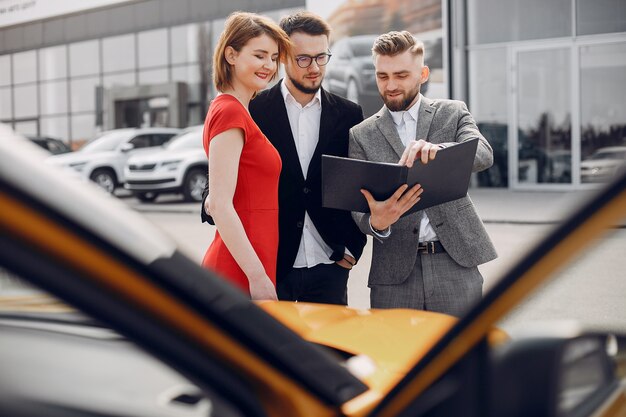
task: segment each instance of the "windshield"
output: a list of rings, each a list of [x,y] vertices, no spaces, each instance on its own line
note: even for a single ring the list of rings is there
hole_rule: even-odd
[[[95,152],[112,151],[116,149],[124,140],[128,139],[131,135],[130,131],[124,130],[126,131],[118,131],[106,133],[90,142],[80,149],[81,152],[91,153]]]
[[[202,138],[202,129],[196,130],[181,134],[181,135],[174,138],[165,144],[165,148],[169,150],[192,149],[200,149],[203,147]]]

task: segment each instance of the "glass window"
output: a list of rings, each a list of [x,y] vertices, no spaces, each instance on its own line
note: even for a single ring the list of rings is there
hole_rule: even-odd
[[[621,164],[626,163],[626,109],[623,104],[626,96],[626,43],[585,46],[580,48],[581,116],[581,182],[601,182],[611,180]]]
[[[169,78],[167,68],[162,68],[164,69],[144,70],[139,72],[139,85],[167,83]]]
[[[469,88],[471,111],[481,132],[492,146],[494,154],[494,165],[489,169],[478,173],[477,177],[480,186],[497,187],[508,187],[508,140],[507,57],[507,50],[503,48],[470,51],[469,57]]]
[[[23,135],[34,136],[39,136],[38,129],[38,124],[37,120],[26,120],[28,121],[15,122],[14,126],[14,130],[19,133]]]
[[[95,75],[100,73],[100,54],[99,41],[97,40],[75,43],[69,45],[70,61],[70,72],[71,76]]]
[[[153,142],[152,137],[154,135],[140,135],[130,140],[129,142],[133,144],[135,149],[144,148],[154,146],[152,142]]]
[[[572,31],[571,0],[529,0],[522,2],[515,0],[469,0],[467,6],[468,38],[469,44],[477,44],[535,39],[570,36]]]
[[[36,51],[29,51],[13,54],[13,81],[15,84],[22,83],[37,82],[37,62]]]
[[[519,52],[518,59],[517,99],[518,103],[518,179],[520,184],[571,182],[571,141],[570,48],[561,48],[535,51]]]
[[[53,117],[40,117],[40,123],[41,135],[60,139],[66,141],[69,136],[68,123],[68,116],[55,116]]]
[[[93,138],[96,134],[95,118],[95,114],[84,114],[80,115],[71,115],[72,141],[79,142],[83,142]]]
[[[99,78],[95,77],[89,77],[91,78],[77,79],[71,79],[71,112],[95,111],[95,92],[96,88],[99,84]]]
[[[198,60],[199,36],[201,36],[200,26],[195,24],[171,27],[170,33],[171,43],[171,64],[179,64],[199,61]]]
[[[201,79],[200,66],[196,64],[172,67],[172,81],[179,81],[187,83],[188,91],[188,102],[199,102],[201,97],[202,92],[200,87]]]
[[[65,46],[58,46],[56,47],[47,48],[39,50],[39,76],[40,80],[52,80],[67,77],[67,54]]]
[[[37,84],[31,84],[29,85],[20,85],[14,87],[14,118],[20,118],[37,116],[38,112]]]
[[[103,76],[103,85],[105,88],[109,88],[117,86],[135,86],[135,72],[124,72],[126,73],[109,74]]]
[[[577,0],[577,34],[582,35],[603,33],[622,32],[626,32],[626,2],[623,0],[600,0],[588,1]]]
[[[0,86],[7,86],[11,85],[11,55],[2,55],[0,58]]]
[[[0,88],[0,120],[5,119],[12,119],[12,109],[11,88],[9,87]]]
[[[138,44],[139,68],[166,66],[169,62],[168,49],[169,49],[166,29],[158,29],[160,30],[155,30],[138,33]]]
[[[68,112],[67,93],[67,81],[53,81],[55,82],[40,83],[40,94],[41,106],[40,110],[42,115],[62,114]]]
[[[135,52],[135,36],[131,34],[107,38],[103,38],[102,42],[103,68],[104,72],[111,72],[118,71],[133,70],[136,68],[135,59],[136,59]]]

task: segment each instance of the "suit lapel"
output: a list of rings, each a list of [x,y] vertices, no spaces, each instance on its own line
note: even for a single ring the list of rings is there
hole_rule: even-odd
[[[420,105],[419,110],[417,123],[416,130],[416,140],[422,139],[427,140],[428,134],[433,118],[435,109],[433,105],[433,101],[422,96]]]
[[[384,107],[377,113],[378,120],[377,118],[376,124],[379,129],[385,138],[389,143],[397,154],[399,160],[404,152],[405,147],[402,142],[397,131],[394,121],[386,106],[382,106]]]
[[[280,153],[283,165],[283,170],[288,170],[291,174],[291,178],[297,178],[300,182],[304,182],[304,178],[288,117],[285,103],[281,90],[281,81],[274,87],[271,90],[268,102],[268,114],[271,114],[270,118],[274,120],[273,127],[272,141],[274,145]]]

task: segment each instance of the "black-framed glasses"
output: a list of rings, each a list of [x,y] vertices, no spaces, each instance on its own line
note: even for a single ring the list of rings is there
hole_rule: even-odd
[[[318,66],[322,66],[326,65],[329,61],[332,54],[328,53],[323,53],[313,57],[308,55],[299,55],[295,57],[295,61],[300,68],[307,68],[311,65],[314,59]]]

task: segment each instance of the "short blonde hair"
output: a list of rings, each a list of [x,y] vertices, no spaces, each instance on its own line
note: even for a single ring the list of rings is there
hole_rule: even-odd
[[[408,50],[415,56],[424,57],[424,46],[423,42],[416,40],[414,36],[408,31],[392,31],[381,35],[375,40],[372,49],[373,58],[380,55],[385,56],[394,56],[403,53]]]
[[[232,86],[232,80],[233,72],[230,65],[226,60],[225,55],[225,50],[229,46],[239,52],[249,40],[265,34],[274,40],[278,44],[279,60],[284,61],[291,52],[292,43],[286,33],[275,23],[267,17],[253,13],[245,12],[233,12],[227,19],[225,23],[225,29],[221,34],[217,43],[213,58],[213,81],[216,89],[221,92]],[[278,72],[277,70],[270,80],[274,80]]]

